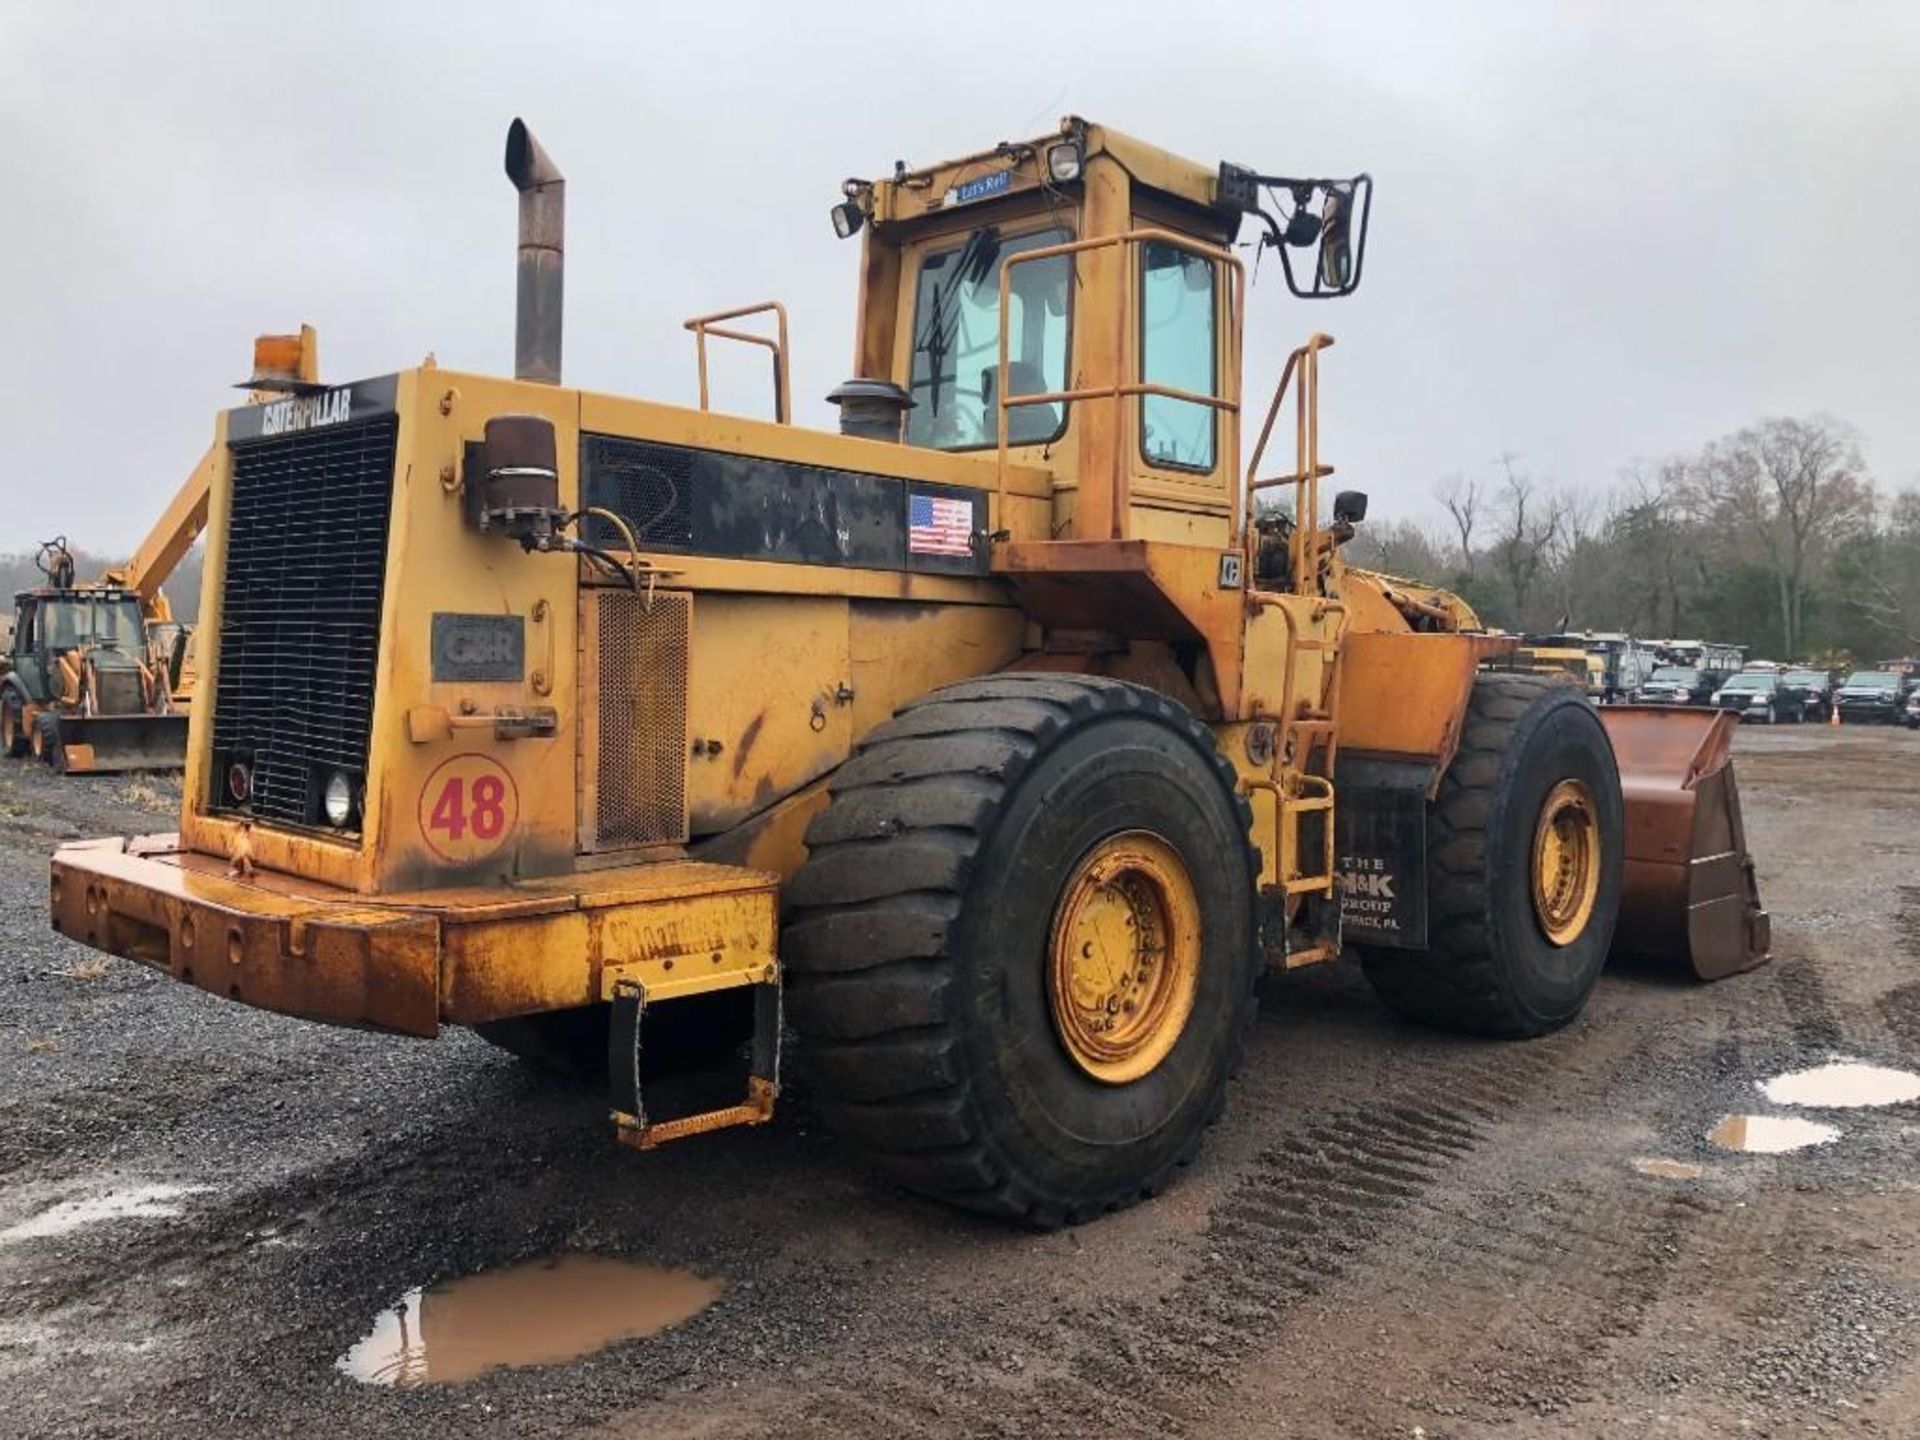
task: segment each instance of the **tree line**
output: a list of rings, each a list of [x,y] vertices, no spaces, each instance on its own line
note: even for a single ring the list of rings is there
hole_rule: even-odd
[[[197,545],[183,557],[162,588],[177,619],[192,622],[197,616],[202,568],[202,551]],[[45,585],[48,579],[36,566],[34,549],[10,554],[0,554],[0,607],[10,619],[13,612],[13,598],[16,593]],[[70,546],[75,562],[75,579],[82,584],[97,580],[108,568],[125,562],[125,556],[112,557]]]
[[[1706,639],[1748,645],[1756,658],[1873,660],[1920,654],[1920,490],[1883,494],[1866,471],[1856,433],[1841,420],[1816,417],[1766,419],[1685,455],[1627,465],[1612,491],[1598,494],[1534,477],[1513,453],[1502,454],[1478,473],[1446,474],[1434,488],[1445,519],[1432,525],[1409,519],[1366,525],[1347,548],[1352,563],[1448,585],[1469,601],[1489,626],[1536,632],[1566,629],[1628,632],[1643,637]]]

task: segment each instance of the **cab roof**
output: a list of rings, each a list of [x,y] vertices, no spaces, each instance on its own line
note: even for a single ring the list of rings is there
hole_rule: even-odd
[[[994,197],[1052,188],[1046,168],[1046,150],[1065,141],[1079,141],[1084,161],[1106,155],[1121,167],[1135,184],[1194,206],[1224,214],[1233,214],[1233,207],[1221,205],[1218,193],[1219,167],[1191,161],[1110,128],[1071,115],[1064,117],[1056,131],[1029,141],[1003,142],[985,151],[915,169],[900,168],[891,179],[873,182],[872,220],[878,225],[914,221],[966,202],[954,196],[961,186],[1006,174],[1006,180],[991,192]]]

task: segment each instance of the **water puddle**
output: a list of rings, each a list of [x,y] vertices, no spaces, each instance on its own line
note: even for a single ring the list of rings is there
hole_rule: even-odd
[[[1658,1157],[1643,1157],[1633,1160],[1633,1168],[1640,1174],[1655,1178],[1675,1180],[1694,1180],[1702,1177],[1705,1169],[1701,1164]]]
[[[404,1388],[469,1380],[491,1370],[555,1364],[589,1354],[615,1342],[657,1334],[702,1312],[720,1296],[723,1283],[694,1273],[585,1254],[568,1254],[489,1271],[432,1287],[411,1289],[377,1318],[371,1331],[336,1363],[339,1370],[363,1382]]]
[[[1819,1108],[1851,1108],[1886,1106],[1920,1100],[1920,1074],[1841,1059],[1817,1067],[1784,1074],[1762,1083],[1760,1088],[1770,1101],[1779,1104]]]
[[[129,1187],[82,1200],[62,1202],[33,1217],[0,1231],[0,1245],[31,1239],[62,1236],[90,1225],[125,1219],[163,1219],[177,1217],[182,1211],[176,1199],[212,1188],[205,1186],[150,1184]]]
[[[1794,1117],[1735,1114],[1726,1116],[1707,1133],[1709,1141],[1723,1149],[1747,1153],[1778,1154],[1829,1143],[1839,1138],[1840,1131],[1835,1127]]]

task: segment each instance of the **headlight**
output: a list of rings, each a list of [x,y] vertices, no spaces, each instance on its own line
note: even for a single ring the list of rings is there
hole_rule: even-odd
[[[353,808],[353,788],[349,778],[344,772],[336,772],[327,780],[323,794],[323,810],[328,823],[337,828],[345,826],[351,817]]]
[[[1050,178],[1056,183],[1066,183],[1079,179],[1082,171],[1082,153],[1079,144],[1073,141],[1063,141],[1049,146],[1046,152],[1046,163]]]

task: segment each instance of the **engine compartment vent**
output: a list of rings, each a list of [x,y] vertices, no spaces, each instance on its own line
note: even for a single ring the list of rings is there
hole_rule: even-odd
[[[586,854],[684,842],[688,835],[686,791],[688,680],[691,596],[674,592],[647,594],[626,589],[598,588],[582,592],[580,629],[583,701],[581,705],[579,847]]]

